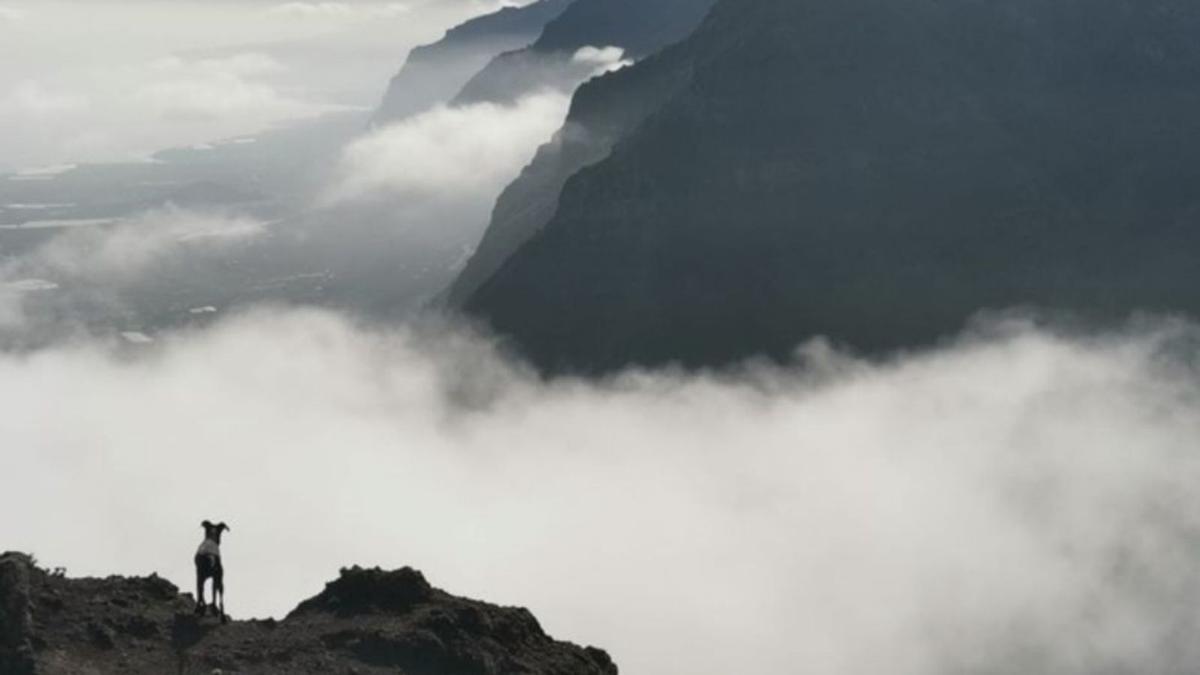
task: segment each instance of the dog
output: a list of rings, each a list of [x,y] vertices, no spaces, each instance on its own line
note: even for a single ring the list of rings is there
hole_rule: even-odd
[[[203,615],[209,606],[205,602],[204,587],[207,580],[212,578],[212,609],[221,619],[223,623],[228,620],[225,612],[224,599],[223,569],[220,551],[220,542],[222,533],[231,529],[223,522],[214,524],[207,520],[201,522],[206,536],[194,556],[197,585],[197,602],[196,613]]]

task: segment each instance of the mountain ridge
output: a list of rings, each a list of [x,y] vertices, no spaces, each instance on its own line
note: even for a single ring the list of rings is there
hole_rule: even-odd
[[[450,29],[439,41],[412,49],[402,67],[391,80],[372,123],[381,125],[397,121],[452,99],[471,78],[497,55],[530,45],[542,34],[543,28],[566,10],[574,0],[538,0],[530,4],[518,7],[506,6],[492,13],[471,19]]]
[[[681,45],[692,57],[671,95],[617,140],[608,156],[577,171],[563,185],[553,217],[462,302],[469,314],[487,320],[539,366],[550,371],[606,371],[636,365],[720,366],[761,354],[785,361],[801,341],[819,334],[868,353],[920,346],[957,330],[978,310],[1028,306],[1086,312],[1103,321],[1135,310],[1200,312],[1194,269],[1200,234],[1192,225],[1200,204],[1190,186],[1200,177],[1200,99],[1193,85],[1200,72],[1200,50],[1188,36],[1200,29],[1200,9],[1179,0],[972,3],[785,0],[721,0],[701,27]],[[661,61],[648,60],[628,70],[662,68]]]
[[[627,59],[642,59],[686,37],[699,24],[714,0],[576,0],[555,19],[547,23],[539,38],[527,47],[510,51],[498,56],[467,82],[454,100],[457,105],[483,102],[510,103],[539,88],[554,88],[569,92],[581,78],[587,76],[591,66],[575,62],[573,57],[583,47],[605,48],[614,47],[622,49]]]

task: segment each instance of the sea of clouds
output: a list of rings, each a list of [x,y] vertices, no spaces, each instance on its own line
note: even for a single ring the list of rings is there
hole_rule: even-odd
[[[942,347],[874,363],[817,342],[800,347],[793,367],[754,364],[722,373],[633,372],[600,381],[542,380],[486,337],[462,327],[370,328],[338,315],[308,310],[255,310],[139,348],[90,340],[0,357],[0,437],[5,438],[4,543],[76,574],[161,572],[186,587],[202,518],[223,519],[234,527],[225,544],[231,611],[238,616],[282,615],[346,565],[417,566],[450,591],[532,608],[553,635],[608,647],[628,673],[824,672],[850,673],[1015,672],[1183,672],[1194,660],[1198,586],[1200,389],[1196,326],[1162,319],[1106,334],[1054,332],[1020,320],[992,321]]]

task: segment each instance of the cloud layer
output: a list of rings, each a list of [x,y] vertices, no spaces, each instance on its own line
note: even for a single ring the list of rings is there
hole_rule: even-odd
[[[1177,672],[1200,656],[1193,645],[1200,595],[1195,543],[1200,535],[1200,497],[1196,492],[1200,397],[1195,328],[1169,324],[1101,337],[1062,337],[1019,324],[999,326],[941,349],[880,365],[861,362],[814,343],[803,351],[806,367],[751,367],[739,375],[632,374],[604,383],[540,382],[478,340],[459,332],[371,331],[324,313],[257,313],[163,341],[140,354],[86,344],[0,358],[0,422],[12,484],[0,493],[0,510],[37,516],[5,520],[5,546],[28,549],[76,573],[160,571],[185,584],[201,518],[222,518],[234,526],[227,547],[231,609],[239,615],[283,612],[345,564],[418,565],[449,590],[532,607],[553,634],[610,648],[627,673],[821,672],[922,674],[941,672]]]
[[[197,211],[170,206],[119,219],[46,223],[55,234],[27,253],[0,262],[0,341],[22,342],[55,328],[42,322],[52,317],[37,318],[28,312],[28,302],[44,300],[43,294],[52,294],[54,306],[78,310],[88,307],[120,307],[125,292],[135,286],[171,284],[179,271],[170,269],[184,255],[199,259],[219,273],[220,255],[265,233],[267,224],[256,219],[229,213]],[[54,313],[53,322],[67,321],[69,330],[72,318]]]
[[[327,196],[328,201],[337,202],[379,195],[425,198],[481,193],[494,197],[532,157],[538,145],[548,140],[564,121],[570,100],[564,93],[548,92],[525,97],[512,106],[486,103],[457,107],[442,106],[379,130],[349,145],[343,153],[338,178]]]

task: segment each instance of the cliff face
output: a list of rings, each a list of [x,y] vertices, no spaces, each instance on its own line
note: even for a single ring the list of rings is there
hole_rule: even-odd
[[[458,309],[522,245],[549,221],[557,209],[559,195],[568,178],[583,168],[606,157],[617,140],[630,132],[688,81],[692,58],[689,43],[675,44],[695,28],[712,4],[711,0],[674,0],[660,4],[645,3],[634,9],[580,1],[549,27],[533,48],[501,57],[512,59],[543,59],[538,50],[550,55],[576,44],[626,44],[633,54],[650,53],[651,64],[621,70],[584,83],[575,94],[566,124],[536,155],[534,160],[498,199],[484,237],[445,297],[448,305]],[[500,70],[486,71],[479,76],[496,83]],[[555,79],[544,74],[535,77],[524,71],[533,80]],[[519,91],[522,85],[516,82],[507,91]],[[501,94],[476,90],[480,96]]]
[[[556,19],[547,24],[540,37],[529,47],[501,54],[467,82],[454,102],[462,104],[485,101],[501,103],[511,102],[536,89],[556,88],[568,91],[589,74],[594,66],[574,60],[575,52],[584,47],[619,47],[631,58],[640,59],[681,40],[694,30],[715,0],[577,0]]]
[[[399,673],[411,675],[497,675],[501,674],[616,675],[617,668],[603,651],[551,640],[526,609],[500,607],[455,597],[430,586],[419,572],[407,568],[392,572],[351,568],[281,621],[234,621],[224,625],[212,617],[195,617],[191,598],[161,578],[66,579],[37,568],[27,556],[10,553],[0,557],[0,672],[7,674],[154,673]]]
[[[550,141],[539,149],[534,159],[499,196],[483,238],[446,295],[447,305],[460,310],[472,295],[527,241],[541,230],[556,212],[561,191],[569,178],[582,169],[607,157],[616,142],[630,132],[688,81],[692,56],[686,45],[671,47],[651,58],[653,65],[624,69],[587,82],[576,93],[565,125]]]
[[[673,71],[669,97],[622,134],[610,155],[567,180],[552,220],[466,300],[468,310],[487,319],[545,369],[597,371],[638,364],[718,365],[760,352],[784,358],[798,341],[820,333],[869,351],[922,344],[957,328],[977,309],[1031,304],[1114,317],[1134,309],[1200,311],[1197,269],[1200,160],[1200,5],[1182,0],[1018,0],[1002,3],[860,0],[721,0],[702,27],[680,47],[688,66],[652,58],[629,70]],[[613,99],[638,96],[631,71],[611,80]]]
[[[528,46],[537,40],[546,25],[561,14],[574,0],[539,0],[523,7],[506,7],[494,13],[473,19],[448,31],[441,41],[413,49],[400,71],[392,80],[374,120],[375,124],[386,124],[426,110],[434,105],[451,100],[469,80],[499,54]]]

